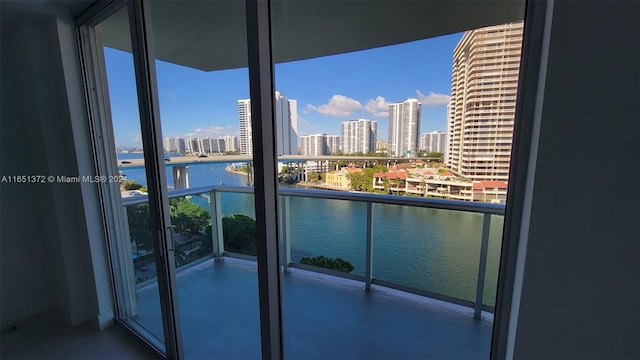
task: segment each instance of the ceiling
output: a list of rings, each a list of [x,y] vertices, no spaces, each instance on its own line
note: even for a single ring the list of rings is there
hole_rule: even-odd
[[[464,31],[470,29],[522,20],[524,16],[524,0],[475,1],[453,0],[448,1],[416,0],[412,1],[362,0],[339,1],[335,0],[303,0],[287,1],[272,1],[272,22],[274,58],[277,63],[311,58],[366,49],[401,43]],[[151,5],[153,36],[156,58],[165,61],[206,71],[247,67],[246,27],[244,0],[224,0],[220,1],[153,1]],[[126,11],[121,11],[101,23],[104,46],[131,51]]]

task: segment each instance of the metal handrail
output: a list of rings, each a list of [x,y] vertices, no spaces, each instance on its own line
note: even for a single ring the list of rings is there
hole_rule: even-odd
[[[316,190],[289,188],[280,188],[278,194],[281,198],[280,214],[279,219],[283,227],[282,234],[282,261],[285,272],[291,267],[295,267],[352,279],[364,281],[366,290],[371,290],[371,285],[376,284],[438,299],[465,306],[473,307],[475,317],[480,318],[483,310],[492,310],[491,307],[483,305],[484,285],[488,247],[489,233],[492,215],[504,215],[504,205],[454,200],[447,200],[407,197],[356,192],[345,192],[325,190]],[[432,293],[421,289],[376,279],[373,275],[373,253],[372,208],[373,204],[384,204],[480,213],[484,215],[483,222],[479,263],[475,301],[465,300],[442,294]],[[345,200],[365,203],[367,207],[366,250],[366,267],[364,276],[358,276],[331,271],[325,269],[291,263],[290,254],[290,230],[288,229],[290,209],[289,201],[290,197],[302,197],[332,200]],[[225,256],[251,258],[243,255],[225,252],[222,230],[222,214],[220,210],[220,193],[240,193],[253,194],[253,186],[208,185],[202,187],[174,190],[168,192],[169,198],[173,198],[204,194],[209,194],[209,199],[212,222],[213,257],[218,261]],[[121,199],[124,207],[140,204],[149,201],[145,195]]]
[[[332,200],[346,200],[360,202],[382,204],[410,206],[417,207],[470,212],[487,214],[504,215],[504,205],[454,200],[448,200],[399,196],[357,192],[351,192],[324,190],[297,189],[293,188],[279,188],[279,195],[298,197],[318,198]],[[253,187],[247,186],[215,185],[176,190],[170,190],[168,193],[169,198],[173,198],[212,192],[253,193]],[[135,196],[121,199],[124,206],[129,206],[147,202],[148,198],[145,196]]]

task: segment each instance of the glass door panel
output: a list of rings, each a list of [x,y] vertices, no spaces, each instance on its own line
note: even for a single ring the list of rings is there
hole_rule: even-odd
[[[454,2],[436,6],[431,2],[369,2],[365,8],[358,2],[271,1],[272,50],[275,63],[277,145],[282,166],[278,169],[283,210],[280,221],[286,274],[282,275],[282,296],[285,358],[477,358],[489,355],[502,229],[508,179],[523,26],[523,14],[509,13],[489,3],[478,5],[504,21],[471,16],[472,11]]]
[[[149,205],[145,162],[144,157],[145,148],[142,143],[140,115],[129,24],[129,9],[124,7],[94,27],[95,34],[97,63],[102,85],[104,105],[104,116],[101,126],[102,136],[110,165],[104,169],[103,176],[106,182],[103,186],[109,186],[115,196],[113,200],[114,212],[119,221],[121,231],[116,234],[119,243],[112,247],[116,254],[114,261],[118,272],[118,316],[135,330],[141,332],[154,345],[163,352],[164,346],[164,336],[157,276],[158,272],[154,243],[158,237],[151,224],[151,210]]]
[[[260,333],[255,238],[255,218],[252,182],[252,141],[248,69],[247,64],[245,8],[243,1],[155,1],[150,4],[161,122],[164,144],[166,173],[177,270],[176,281],[185,358],[260,358]]]

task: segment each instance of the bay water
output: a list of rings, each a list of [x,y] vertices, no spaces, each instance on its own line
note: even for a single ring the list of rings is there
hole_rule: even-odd
[[[372,208],[373,220],[373,276],[378,279],[467,300],[474,301],[476,292],[483,218],[482,214],[448,210],[430,209],[396,205],[374,204]],[[331,257],[341,257],[354,265],[353,274],[365,275],[366,227],[366,204],[344,200],[333,200],[297,197],[291,197],[290,204],[291,261],[299,262],[302,257],[323,255]],[[492,215],[484,290],[483,304],[494,306],[504,216]],[[224,184],[229,185],[246,185],[247,180],[245,176],[226,171],[227,163],[188,165],[190,187]],[[221,193],[223,215],[239,213],[254,217],[253,194]],[[129,178],[146,185],[145,169],[124,169],[123,173]],[[142,153],[118,154],[118,159],[142,158]],[[193,196],[192,201],[208,209],[205,199]],[[167,166],[167,180],[170,188],[173,184],[171,168]]]

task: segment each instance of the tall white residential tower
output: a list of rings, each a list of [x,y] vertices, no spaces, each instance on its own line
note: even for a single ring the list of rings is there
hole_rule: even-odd
[[[294,155],[298,153],[297,114],[297,101],[292,99],[287,99],[283,93],[276,91],[274,96],[275,112],[275,118],[277,133],[277,155]],[[245,155],[252,155],[251,110],[250,99],[238,100],[238,113],[240,133],[240,154]]]
[[[341,123],[341,140],[342,144],[341,148],[344,154],[351,154],[361,152],[365,154],[371,151],[375,151],[375,146],[377,138],[377,121],[373,121],[368,119],[359,119]]]
[[[421,137],[420,150],[424,150],[428,153],[432,153],[435,152],[444,154],[445,150],[446,138],[446,133],[444,132],[433,131],[428,133],[423,133]]]
[[[423,104],[416,99],[410,98],[403,102],[395,103],[389,105],[389,138],[388,155],[398,157],[414,157],[417,155],[420,139],[421,105]]]
[[[473,180],[504,181],[508,179],[513,131],[523,29],[523,22],[487,27],[466,32],[454,50],[451,95],[447,128],[448,136],[447,164],[456,172]]]
[[[237,101],[239,123],[240,139],[240,155],[252,155],[252,136],[251,113],[251,108],[250,99],[242,99]],[[226,147],[226,141],[225,144]]]

